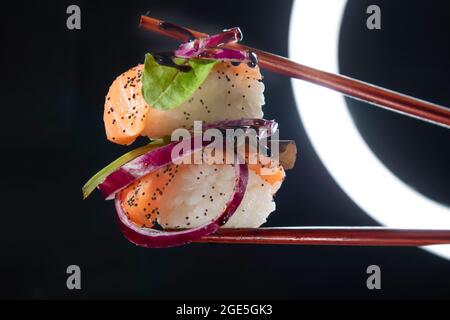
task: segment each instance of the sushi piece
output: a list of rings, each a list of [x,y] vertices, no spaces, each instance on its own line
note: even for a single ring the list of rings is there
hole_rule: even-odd
[[[230,62],[218,62],[200,87],[195,91],[189,99],[173,109],[167,110],[158,110],[147,104],[144,99],[141,91],[142,87],[143,65],[139,65],[123,73],[113,82],[105,99],[104,116],[104,122],[107,139],[113,142],[126,145],[131,144],[138,136],[142,135],[151,138],[159,138],[165,136],[170,136],[173,131],[178,128],[191,128],[195,120],[201,120],[208,123],[224,120],[233,120],[245,118],[263,118],[262,107],[264,103],[264,86],[258,65],[250,68],[247,64],[234,65]]]
[[[255,228],[264,223],[269,215],[275,208],[273,197],[280,187],[285,177],[284,164],[288,169],[295,154],[295,145],[289,141],[280,148],[280,159],[289,159],[285,164],[258,154],[258,163],[226,164],[185,164],[175,162],[169,158],[173,147],[184,142],[176,142],[164,146],[155,148],[120,167],[101,181],[99,188],[102,192],[108,189],[104,196],[114,193],[117,216],[122,232],[132,242],[140,246],[155,248],[175,246],[185,244],[217,231],[220,227],[229,228]],[[203,153],[209,146],[200,149]],[[187,153],[187,158],[191,158],[192,154]],[[109,185],[109,189],[104,188],[104,184]],[[130,175],[133,181],[128,183]],[[245,159],[249,161],[250,155]]]
[[[233,189],[234,176],[234,168],[230,165],[221,165],[194,164],[190,165],[170,165],[145,176],[131,184],[118,194],[122,208],[132,222],[139,226],[146,227],[152,227],[157,223],[162,227],[168,229],[181,229],[198,227],[205,224],[215,217],[225,205]],[[275,209],[274,195],[286,176],[282,166],[274,164],[269,174],[262,174],[260,164],[249,165],[249,176],[244,197],[236,211],[224,226],[230,228],[258,227],[265,223],[268,217]]]

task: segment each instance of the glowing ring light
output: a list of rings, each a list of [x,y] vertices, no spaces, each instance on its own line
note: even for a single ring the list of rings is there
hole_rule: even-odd
[[[392,227],[403,228],[450,229],[450,208],[428,198],[409,187],[384,166],[366,144],[356,127],[346,105],[342,95],[322,87],[298,80],[293,80],[292,84],[299,114],[309,138],[320,159],[337,183],[358,206],[381,224]],[[319,69],[331,72],[338,72],[338,41],[341,22],[347,0],[298,0],[294,2],[291,14],[289,42],[290,57],[294,60]],[[425,247],[430,251],[450,259],[450,245]]]

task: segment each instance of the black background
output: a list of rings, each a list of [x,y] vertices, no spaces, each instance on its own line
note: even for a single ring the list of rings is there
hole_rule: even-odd
[[[139,15],[151,10],[153,16],[212,33],[226,27],[240,26],[244,32],[246,44],[286,56],[291,1],[247,1],[233,2],[148,0],[119,2],[103,1],[15,1],[1,4],[1,27],[2,157],[1,192],[3,200],[0,239],[0,297],[11,298],[349,298],[450,298],[450,262],[415,248],[349,248],[321,247],[194,245],[162,250],[147,250],[133,246],[124,239],[116,226],[112,202],[104,202],[98,193],[86,201],[81,201],[81,186],[93,173],[128,149],[105,140],[102,118],[103,100],[111,81],[121,72],[142,61],[146,51],[171,49],[175,43],[137,28]],[[450,47],[449,36],[450,4],[445,1],[354,1],[347,6],[341,33],[340,57],[341,73],[445,105],[450,105]],[[300,153],[295,170],[291,171],[277,198],[277,210],[268,221],[271,226],[302,225],[377,225],[352,202],[332,179],[317,157],[308,140],[298,117],[289,79],[265,72],[266,96],[266,118],[276,118],[280,124],[282,137],[296,140]],[[403,180],[432,199],[450,205],[449,134],[447,130],[348,100],[354,120],[367,142],[381,160]],[[378,4],[382,9],[382,31],[369,31],[365,26],[365,10],[369,4]],[[82,31],[69,31],[66,27],[66,7],[74,2],[82,9]],[[366,287],[366,266],[378,264],[382,270],[382,291],[369,291]],[[82,291],[66,290],[66,266],[78,264],[82,270]]]

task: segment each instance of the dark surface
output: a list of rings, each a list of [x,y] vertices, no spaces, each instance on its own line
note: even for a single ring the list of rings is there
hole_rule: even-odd
[[[450,106],[450,52],[449,29],[450,4],[445,1],[411,1],[406,5],[404,1],[378,1],[382,9],[382,30],[371,32],[364,28],[365,15],[358,15],[358,11],[363,13],[371,1],[352,1],[344,18],[341,35],[340,50],[341,72],[346,75],[360,79],[397,91],[446,106]],[[353,116],[360,131],[372,149],[385,165],[404,181],[428,197],[450,206],[450,173],[449,130],[440,128],[396,114],[390,114],[383,110],[374,108],[366,108],[364,104],[349,100]]]
[[[216,4],[205,1],[133,1],[113,3],[106,1],[76,1],[82,7],[82,31],[68,31],[65,26],[67,1],[17,1],[1,7],[2,60],[3,130],[2,217],[0,277],[0,297],[15,298],[405,298],[450,298],[450,262],[415,248],[357,248],[230,245],[194,245],[164,250],[147,250],[133,246],[122,237],[114,219],[113,203],[103,201],[98,193],[86,201],[81,200],[81,185],[95,172],[128,149],[108,143],[104,136],[102,117],[103,100],[111,81],[121,72],[142,61],[146,52],[155,49],[170,49],[175,43],[137,29],[139,15],[151,9],[153,16],[208,32],[214,32],[226,27],[240,26],[244,32],[246,44],[287,56],[287,35],[291,3],[287,1],[246,1],[239,4]],[[447,22],[450,17],[450,5],[443,1],[376,1],[383,11],[383,31],[371,32],[365,28],[365,9],[370,2],[351,1],[344,20],[340,54],[342,73],[449,106],[450,104],[450,53]],[[277,198],[277,211],[269,220],[271,226],[300,225],[375,225],[337,186],[320,162],[306,137],[295,107],[289,79],[266,73],[266,118],[276,118],[280,124],[282,138],[296,139],[300,154],[295,170],[291,171]],[[358,127],[373,150],[400,178],[433,199],[449,204],[450,171],[449,131],[349,101],[351,110]],[[82,290],[74,292],[66,289],[66,266],[77,263],[82,269]],[[382,291],[366,290],[366,267],[373,263],[382,268]]]

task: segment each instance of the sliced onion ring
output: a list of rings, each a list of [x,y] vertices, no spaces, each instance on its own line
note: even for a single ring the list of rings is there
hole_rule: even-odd
[[[132,150],[121,156],[99,171],[86,182],[82,188],[83,199],[85,199],[104,181],[106,177],[125,164],[134,159],[152,150],[170,143],[170,141],[166,138],[154,140],[148,144],[139,148]]]
[[[115,205],[119,227],[126,238],[131,242],[139,246],[149,248],[159,248],[172,247],[187,244],[193,241],[214,233],[223,225],[224,225],[235,212],[241,203],[244,196],[248,181],[248,167],[244,164],[239,165],[234,165],[235,169],[236,179],[232,194],[226,205],[225,209],[210,222],[204,225],[190,229],[178,231],[163,231],[147,228],[141,228],[137,226],[129,220],[123,211],[119,195],[116,195],[115,201]]]
[[[114,199],[115,194],[122,189],[136,180],[177,160],[178,159],[172,159],[172,151],[177,144],[182,143],[188,144],[194,147],[187,148],[190,152],[180,155],[179,158],[180,158],[201,150],[201,149],[210,142],[201,141],[194,144],[194,140],[202,138],[199,136],[195,136],[191,138],[192,139],[173,142],[157,149],[152,150],[136,158],[125,164],[109,175],[105,179],[98,187],[106,200]]]
[[[253,66],[257,64],[257,58],[255,54],[251,52],[244,50],[239,50],[224,48],[206,48],[197,53],[185,52],[180,52],[179,50],[175,50],[174,55],[176,57],[186,59],[190,59],[195,58],[209,60],[219,60],[235,62],[242,63],[251,63]]]
[[[218,34],[213,35],[206,37],[200,38],[190,41],[181,44],[175,52],[175,56],[183,58],[191,58],[196,57],[200,54],[207,48],[213,48],[221,46],[225,44],[229,44],[239,42],[242,38],[242,33],[239,28],[235,27],[224,31]]]
[[[196,57],[201,59],[218,60],[225,60],[235,62],[247,63],[251,62],[251,53],[248,51],[244,51],[232,49],[224,48],[206,48]]]
[[[174,51],[174,56],[179,58],[190,59],[194,58],[212,60],[221,60],[242,63],[248,63],[251,67],[255,66],[258,62],[257,55],[247,50],[239,50],[220,47],[226,44],[231,44],[239,42],[242,38],[242,31],[238,28],[234,28],[227,30],[225,30],[221,33],[214,35],[197,39],[183,43]]]

